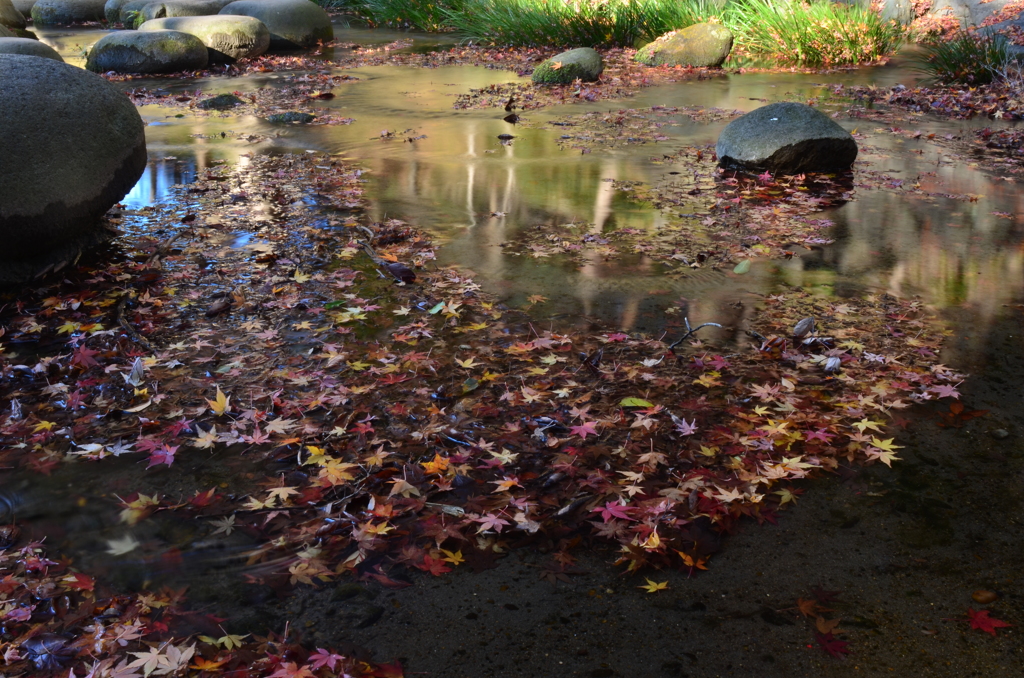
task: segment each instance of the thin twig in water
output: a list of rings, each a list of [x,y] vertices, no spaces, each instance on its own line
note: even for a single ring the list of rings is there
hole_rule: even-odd
[[[683,318],[688,332],[679,339],[668,346],[668,350],[671,351],[677,346],[701,329],[708,326],[712,326],[722,328],[721,324],[709,322],[700,325],[692,329],[687,318]]]

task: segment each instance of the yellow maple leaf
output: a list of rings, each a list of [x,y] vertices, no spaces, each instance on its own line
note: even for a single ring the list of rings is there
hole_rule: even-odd
[[[223,415],[228,411],[229,405],[230,397],[225,395],[218,386],[215,400],[206,399],[206,401],[209,405],[211,410],[218,416]]]
[[[646,580],[647,584],[638,586],[638,588],[641,588],[652,594],[668,588],[668,582],[656,582],[648,578]]]

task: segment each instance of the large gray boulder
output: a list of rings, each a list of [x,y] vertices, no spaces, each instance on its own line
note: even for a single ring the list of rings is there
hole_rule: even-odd
[[[17,37],[15,33],[4,27],[5,26],[0,25],[0,38],[8,38]]]
[[[11,0],[14,6],[23,16],[27,17],[31,16],[31,9],[37,0]]]
[[[733,45],[733,35],[727,28],[719,24],[700,23],[664,35],[640,49],[634,58],[637,62],[652,66],[673,66],[704,68],[721,66],[730,53]]]
[[[532,81],[541,84],[570,84],[577,79],[587,82],[596,81],[599,77],[603,70],[603,61],[601,55],[595,50],[591,48],[578,48],[561,53],[541,63],[534,71],[532,75]]]
[[[0,37],[0,54],[18,54],[35,56],[52,59],[59,61],[64,61],[59,53],[51,47],[37,40],[27,38],[15,37]]]
[[[24,15],[12,4],[11,0],[0,0],[0,24],[9,29],[25,29],[27,25]]]
[[[196,36],[208,48],[210,63],[232,62],[238,59],[257,56],[266,52],[270,44],[270,32],[262,22],[253,17],[232,15],[216,15],[214,16],[192,16],[155,19],[146,22],[139,27],[138,31],[171,30],[186,33]]]
[[[725,167],[753,170],[763,170],[788,174],[806,172],[829,172],[849,169],[857,157],[858,149],[852,135],[823,113],[807,105],[799,103],[773,103],[755,110],[733,121],[722,131],[717,142],[716,151],[720,164]]]
[[[241,15],[253,17],[264,23],[270,31],[270,50],[285,50],[306,49],[314,47],[320,42],[330,42],[334,36],[330,18],[322,8],[309,0],[237,0],[225,6],[220,13],[227,15]]]
[[[105,0],[39,0],[31,7],[31,15],[35,25],[64,25],[77,23],[102,21],[105,17],[104,12]]]
[[[84,240],[96,239],[102,230],[98,219],[133,187],[143,173],[147,160],[143,121],[128,96],[101,77],[53,59],[14,54],[0,54],[0,118],[3,122],[3,160],[0,165],[0,280],[10,281],[31,273],[33,265],[51,256],[78,250]]]
[[[207,66],[209,60],[207,47],[195,36],[177,31],[161,30],[157,31],[121,31],[109,34],[94,44],[89,53],[86,64],[87,69],[94,72],[141,73],[145,74],[168,73],[201,69]]]

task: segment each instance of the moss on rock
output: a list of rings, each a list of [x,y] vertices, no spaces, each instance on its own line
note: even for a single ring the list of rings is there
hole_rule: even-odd
[[[569,84],[578,79],[585,82],[597,81],[603,70],[603,61],[601,55],[595,50],[591,48],[577,48],[557,55],[541,63],[533,72],[532,81],[541,84]]]
[[[206,47],[196,36],[176,31],[126,31],[109,34],[97,42],[90,50],[85,67],[92,72],[144,73],[168,73],[205,68],[208,63],[208,52]]]
[[[638,50],[633,60],[651,66],[676,66],[701,68],[721,66],[730,53],[733,45],[733,34],[721,24],[701,23],[662,36]]]

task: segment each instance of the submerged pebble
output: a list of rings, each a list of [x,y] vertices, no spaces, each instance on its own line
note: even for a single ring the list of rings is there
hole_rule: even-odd
[[[972,593],[972,599],[979,604],[989,604],[996,601],[999,597],[999,595],[993,591],[983,590],[977,590]]]

